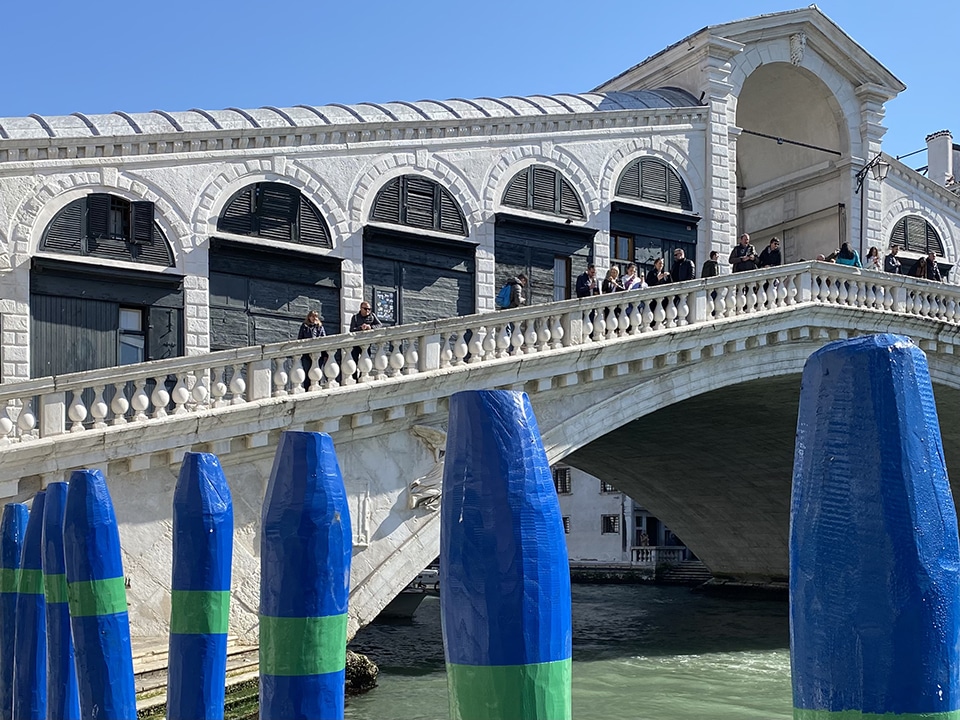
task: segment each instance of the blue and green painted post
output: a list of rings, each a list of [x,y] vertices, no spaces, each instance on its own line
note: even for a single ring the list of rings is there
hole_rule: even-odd
[[[451,397],[442,494],[440,584],[443,634],[452,720],[570,720],[572,631],[569,566],[559,505],[535,416],[526,393],[506,391],[466,391]]]
[[[130,633],[118,529],[113,506],[103,475],[99,470],[80,470],[72,472],[66,501],[63,535],[67,590],[74,644],[81,713],[81,717],[102,720],[133,720],[137,717]]]
[[[42,540],[43,548],[42,565],[46,605],[47,691],[47,720],[80,720],[79,700],[69,610],[63,548],[63,523],[68,487],[65,482],[54,482],[47,486],[43,514]]]
[[[324,433],[284,432],[281,436],[263,506],[261,538],[260,671],[260,720],[335,720],[344,718],[345,658],[352,536],[347,498],[332,439]]]
[[[17,605],[13,699],[13,720],[46,720],[46,664],[47,660],[46,643],[45,605],[42,569],[42,540],[44,508],[46,492],[40,491],[34,496],[24,536]]]
[[[960,546],[957,517],[946,472],[937,414],[925,355],[904,336],[878,335],[831,343],[809,357],[803,373],[794,465],[790,539],[791,661],[795,720],[960,720]]]
[[[19,503],[9,503],[4,506],[0,527],[0,720],[11,720],[13,708],[13,691],[16,615],[23,542],[29,515],[29,511],[26,505]]]
[[[172,588],[167,695],[167,720],[215,720],[224,718],[225,682],[232,563],[233,509],[231,494],[218,459],[215,455],[204,453],[186,453],[182,464],[173,502],[173,551]]]

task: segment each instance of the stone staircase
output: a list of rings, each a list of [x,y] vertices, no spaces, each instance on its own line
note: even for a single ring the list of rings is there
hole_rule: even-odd
[[[658,572],[658,581],[663,584],[695,586],[711,581],[712,575],[706,566],[698,560],[684,561],[676,565],[670,566]]]
[[[150,640],[134,640],[133,654],[137,700],[138,718],[164,718],[166,713],[166,693],[168,641],[164,639]],[[227,693],[227,717],[236,718],[255,717],[258,686],[259,655],[257,646],[239,644],[235,638],[229,638],[227,646],[226,683]]]

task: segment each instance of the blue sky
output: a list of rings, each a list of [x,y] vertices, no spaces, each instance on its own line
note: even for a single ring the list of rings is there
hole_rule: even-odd
[[[169,0],[164,3],[99,0],[80,2],[8,0],[2,12],[4,70],[0,84],[0,117],[126,111],[240,108],[436,98],[541,94],[586,91],[702,27],[802,5],[747,0],[659,2],[604,0],[547,3],[543,0],[488,0],[484,2],[371,0],[367,2],[208,0]],[[904,4],[837,1],[819,3],[824,12],[908,86],[906,91],[887,106],[886,152],[898,156],[924,147],[925,134],[949,128],[960,143],[960,105],[956,77],[960,4],[955,0],[917,0]],[[914,166],[925,164],[925,154],[904,160]]]

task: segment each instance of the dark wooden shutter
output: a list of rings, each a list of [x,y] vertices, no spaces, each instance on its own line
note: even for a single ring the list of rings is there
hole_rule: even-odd
[[[95,193],[87,196],[87,219],[86,234],[88,238],[99,238],[108,236],[111,203],[111,197],[107,194]]]
[[[891,244],[895,244],[906,250],[907,243],[906,232],[906,222],[907,218],[901,218],[895,225],[891,233]]]
[[[504,195],[502,203],[508,206],[524,209],[528,208],[530,201],[528,196],[529,176],[530,167],[519,173],[510,181]]]
[[[275,240],[286,241],[293,241],[293,230],[299,204],[299,192],[294,188],[277,183],[261,183],[258,187],[258,206],[256,212],[259,227],[256,234],[261,237]]]
[[[150,307],[148,311],[147,346],[147,360],[156,360],[172,358],[182,355],[182,335],[181,326],[182,310],[178,308],[158,307]]]
[[[665,165],[657,160],[646,159],[641,162],[641,199],[661,203],[667,203],[668,198],[667,187],[667,169]]]
[[[407,175],[404,179],[406,183],[404,224],[409,226],[427,229],[435,229],[437,225],[436,218],[438,214],[435,209],[435,192],[437,184],[427,179]]]
[[[584,218],[584,213],[576,192],[567,180],[560,176],[560,214],[566,216],[578,218]]]
[[[153,233],[154,225],[154,215],[155,211],[153,202],[137,201],[131,203],[131,235],[130,242],[139,245],[152,244],[154,239]]]
[[[439,188],[440,200],[440,223],[439,230],[465,236],[468,234],[464,217],[458,205],[450,193],[443,187]]]
[[[298,215],[299,241],[303,244],[328,248],[332,247],[329,231],[318,211],[307,201],[301,197]]]
[[[937,233],[930,223],[925,222],[926,230],[925,234],[926,238],[927,253],[932,252],[939,256],[943,256],[944,254],[942,243]]]
[[[532,172],[533,178],[533,188],[531,209],[542,212],[557,213],[557,172],[547,168],[534,167]]]
[[[615,193],[620,196],[635,198],[640,199],[640,160],[636,160],[628,166],[621,176]]]
[[[71,203],[59,211],[47,228],[41,242],[41,250],[76,255],[81,255],[83,251],[82,244],[82,236],[83,216],[86,200],[82,198]]]
[[[218,230],[224,232],[245,235],[250,235],[253,231],[253,196],[256,185],[251,185],[238,192],[228,203],[220,217],[218,224]]]
[[[400,185],[401,187],[401,178],[398,177],[391,181],[380,190],[375,199],[372,215],[372,219],[379,221],[399,224],[401,220],[400,206],[401,198]]]

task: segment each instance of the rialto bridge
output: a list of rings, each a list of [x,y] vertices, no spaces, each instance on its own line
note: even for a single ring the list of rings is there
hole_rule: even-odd
[[[437,508],[448,397],[463,389],[510,388],[529,393],[549,458],[581,468],[627,492],[668,524],[716,575],[754,582],[786,577],[789,492],[801,368],[809,354],[830,340],[866,333],[891,332],[908,335],[926,352],[935,386],[948,466],[960,459],[960,373],[957,366],[960,288],[813,261],[654,288],[302,341],[247,347],[174,359],[4,384],[0,390],[0,496],[27,501],[38,489],[80,467],[99,467],[106,473],[120,523],[133,629],[138,636],[163,636],[169,612],[172,492],[185,451],[208,451],[219,455],[234,496],[236,525],[231,633],[252,638],[257,628],[260,507],[279,433],[290,428],[324,432],[333,436],[350,499],[354,539],[351,633],[371,619],[439,550]],[[301,357],[312,357],[311,377],[305,377]]]

